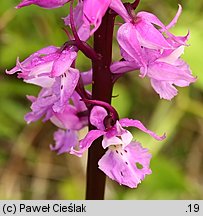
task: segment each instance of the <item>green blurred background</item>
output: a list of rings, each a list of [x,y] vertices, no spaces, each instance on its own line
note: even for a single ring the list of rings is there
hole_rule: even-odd
[[[16,78],[16,75],[10,76],[5,75],[5,70],[14,67],[17,55],[22,60],[30,54],[43,47],[50,45],[60,46],[68,39],[62,29],[63,25],[61,18],[68,14],[68,6],[53,10],[47,10],[34,6],[15,11],[14,6],[20,2],[16,0],[5,0],[1,2],[0,13],[0,199],[84,199],[85,187],[85,178],[86,156],[80,159],[72,155],[64,154],[59,156],[49,150],[49,144],[53,143],[52,134],[56,128],[49,123],[43,124],[39,122],[27,125],[24,120],[24,114],[29,111],[30,103],[26,100],[25,95],[37,95],[39,88],[24,83]],[[160,100],[158,96],[152,89],[147,79],[141,80],[136,73],[127,74],[119,80],[114,89],[114,95],[120,96],[113,98],[113,103],[119,111],[121,117],[133,117],[144,122],[146,126],[160,134],[166,132],[168,138],[161,142],[157,142],[148,136],[136,130],[132,130],[136,140],[142,142],[145,147],[149,148],[153,155],[151,166],[153,173],[136,189],[130,189],[122,187],[108,179],[106,191],[106,199],[203,199],[203,193],[203,85],[202,64],[203,32],[203,1],[184,0],[180,1],[172,0],[141,0],[138,10],[145,10],[155,13],[166,25],[175,14],[179,3],[183,6],[183,12],[173,32],[184,36],[189,28],[191,33],[190,46],[186,50],[183,57],[190,65],[194,75],[198,76],[197,82],[188,88],[179,88],[179,95],[171,101]],[[89,69],[89,63],[81,55],[78,65],[82,70]],[[117,45],[115,42],[115,51],[114,59],[119,59]]]

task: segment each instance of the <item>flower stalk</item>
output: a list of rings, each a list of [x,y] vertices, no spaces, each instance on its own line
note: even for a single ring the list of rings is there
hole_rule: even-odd
[[[101,60],[97,61],[92,61],[93,69],[93,76],[92,97],[93,99],[103,101],[110,104],[111,102],[113,85],[112,80],[112,75],[110,71],[110,66],[112,59],[112,44],[113,36],[114,20],[115,16],[107,12],[103,18],[100,26],[94,34],[94,48],[96,52],[101,55]],[[101,144],[102,138],[98,138],[89,149],[88,154],[87,174],[86,181],[86,199],[89,200],[93,199],[96,200],[100,200],[104,199],[105,183],[105,175],[98,167],[98,162],[100,158],[104,155],[105,151]],[[96,128],[89,123],[89,130]]]

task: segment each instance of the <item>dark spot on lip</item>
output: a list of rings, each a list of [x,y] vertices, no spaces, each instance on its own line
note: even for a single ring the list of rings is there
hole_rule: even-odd
[[[127,150],[123,150],[125,151],[126,154],[127,152]]]
[[[141,48],[144,48],[142,45]]]
[[[116,153],[118,153],[118,150],[116,150]]]
[[[123,175],[122,170],[120,173],[122,177]]]
[[[61,85],[61,91],[63,89],[63,85]]]
[[[66,73],[64,73],[65,78],[66,77]]]
[[[61,76],[63,79],[63,74]]]
[[[128,162],[124,162],[126,163],[127,166],[128,164]]]
[[[121,156],[123,156],[123,154],[124,153],[120,152]]]

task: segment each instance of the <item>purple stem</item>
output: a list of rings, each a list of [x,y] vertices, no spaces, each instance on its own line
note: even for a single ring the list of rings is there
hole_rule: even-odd
[[[140,2],[140,0],[135,0],[134,3],[133,3],[130,5],[134,8],[132,9],[136,9],[138,6]]]
[[[92,61],[93,69],[93,75],[92,96],[93,100],[100,100],[110,104],[111,103],[113,83],[112,82],[112,76],[110,70],[110,66],[112,59],[112,47],[113,33],[114,21],[115,15],[110,14],[107,12],[103,18],[101,24],[99,28],[94,35],[94,49],[96,53],[100,54],[101,60],[96,61]],[[105,183],[106,176],[102,171],[98,169],[98,162],[100,158],[104,155],[105,151],[101,144],[102,138],[100,138],[95,141],[89,149],[88,154],[87,174],[86,193],[86,200],[100,200],[104,199]],[[89,122],[89,130],[95,129]]]
[[[80,40],[79,36],[78,36],[76,28],[74,23],[73,10],[73,1],[75,0],[71,0],[70,5],[70,23],[73,35],[75,39],[75,44],[79,50],[80,50],[89,58],[93,60],[100,59],[100,56],[98,56],[94,49],[93,49],[85,42]]]

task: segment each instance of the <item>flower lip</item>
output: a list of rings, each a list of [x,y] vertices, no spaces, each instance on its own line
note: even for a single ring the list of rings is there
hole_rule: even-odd
[[[151,170],[149,166],[150,164],[151,155],[148,151],[148,149],[143,148],[140,143],[134,142],[132,142],[123,149],[120,145],[114,146],[109,146],[109,147],[104,156],[99,160],[98,164],[100,169],[110,178],[116,181],[121,185],[125,185],[131,188],[136,188],[141,181],[144,180],[145,176],[151,174]]]

